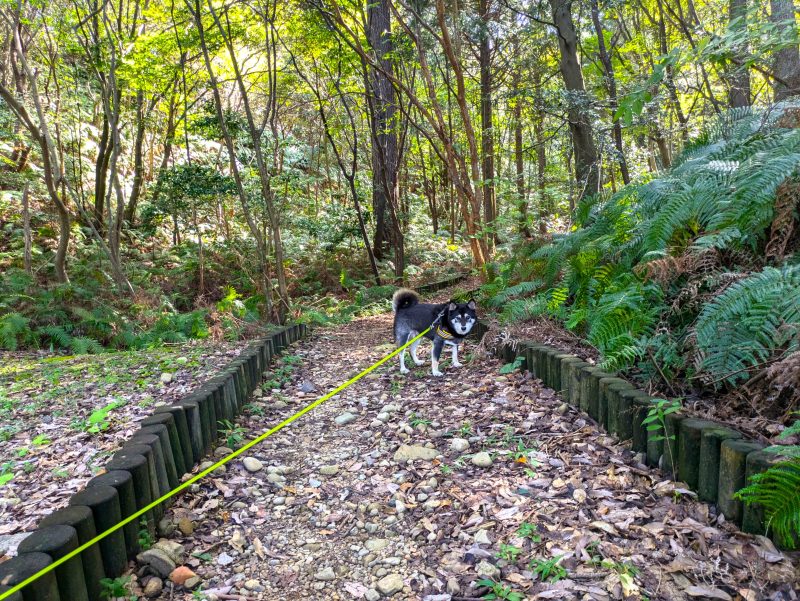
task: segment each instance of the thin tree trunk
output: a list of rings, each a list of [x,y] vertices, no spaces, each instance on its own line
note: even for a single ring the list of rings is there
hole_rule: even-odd
[[[774,97],[776,102],[781,101],[796,95],[800,94],[800,51],[797,44],[792,44],[775,52],[773,70],[785,83],[774,82]],[[770,0],[771,13],[769,21],[782,32],[797,32],[794,3],[792,0]]]
[[[577,35],[571,13],[571,0],[550,0],[554,22],[558,33],[558,42],[560,53],[560,71],[567,91],[570,96],[568,111],[569,126],[575,158],[575,171],[578,188],[578,200],[600,191],[599,161],[590,120],[586,110],[582,105],[587,101],[581,67],[577,53]]]
[[[26,182],[23,191],[22,199],[23,211],[24,250],[24,268],[26,273],[30,276],[32,276],[32,238],[30,221],[29,198],[29,183]]]
[[[728,78],[730,87],[728,95],[728,100],[730,108],[749,106],[750,104],[751,88],[749,68],[745,66],[738,66],[732,65],[733,72],[728,74]],[[747,0],[729,0],[729,17],[731,29],[735,31],[743,31],[747,26],[746,22],[747,12]],[[746,46],[740,49],[740,54],[746,54],[747,48]]]
[[[600,18],[598,0],[592,0],[591,14],[598,40],[598,53],[605,72],[604,78],[609,97],[609,110],[611,114],[613,137],[617,155],[617,160],[625,186],[630,183],[630,177],[627,162],[624,151],[621,124],[616,112],[618,107],[617,86],[613,63],[606,46],[604,32]]]
[[[496,197],[494,181],[495,176],[492,89],[491,49],[489,32],[490,10],[490,0],[479,0],[479,58],[481,106],[481,153],[482,161],[484,222],[490,233],[487,237],[487,244],[490,252],[496,241],[496,233],[493,228],[496,217]]]

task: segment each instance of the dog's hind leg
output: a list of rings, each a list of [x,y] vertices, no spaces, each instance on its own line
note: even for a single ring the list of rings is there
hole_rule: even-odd
[[[442,376],[443,374],[439,369],[439,361],[443,347],[444,343],[442,339],[437,337],[434,341],[431,355],[432,371],[432,376]]]
[[[421,341],[418,339],[410,345],[410,353],[415,364],[415,365],[420,366],[425,362],[417,357],[417,349]],[[413,335],[416,336],[416,333]]]
[[[458,357],[458,345],[456,344],[452,344],[452,365],[455,367],[461,367],[463,364],[459,362]]]
[[[400,354],[400,374],[408,374],[409,372],[405,365],[405,357],[406,349],[404,348]],[[417,336],[418,332],[410,330],[407,335],[405,340],[401,344],[405,344],[412,339]],[[413,358],[416,364],[415,347],[417,343],[416,342],[411,346],[412,350],[411,353]]]

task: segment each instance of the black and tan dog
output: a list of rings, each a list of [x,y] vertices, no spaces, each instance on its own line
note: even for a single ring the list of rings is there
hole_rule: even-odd
[[[448,344],[452,349],[452,364],[455,368],[461,366],[458,360],[458,346],[469,333],[477,322],[476,304],[474,300],[464,303],[449,302],[440,304],[420,303],[419,297],[414,291],[407,289],[398,289],[393,296],[392,303],[394,314],[394,337],[398,346],[405,344],[434,323],[432,329],[423,336],[433,341],[431,360],[433,376],[443,376],[439,368],[439,361],[443,347]],[[412,359],[417,366],[422,365],[423,361],[417,358],[416,351],[420,339],[409,346]],[[405,348],[400,355],[400,372],[406,375],[409,371],[405,365]]]

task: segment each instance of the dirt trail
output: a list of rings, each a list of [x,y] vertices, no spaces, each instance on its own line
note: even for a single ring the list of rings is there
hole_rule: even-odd
[[[257,447],[247,460],[237,461],[179,500],[169,514],[173,523],[195,523],[192,535],[172,534],[193,555],[187,562],[202,578],[207,598],[283,600],[417,599],[448,601],[485,598],[487,590],[476,582],[489,577],[521,595],[507,599],[797,599],[790,582],[797,582],[796,568],[766,540],[739,534],[716,518],[712,509],[635,462],[632,454],[526,374],[499,375],[500,362],[485,356],[472,356],[476,344],[467,344],[465,366],[457,370],[444,361],[445,377],[431,378],[429,363],[402,378],[394,360]],[[318,330],[290,351],[300,359],[281,390],[256,399],[242,424],[254,435],[297,410],[391,350],[391,315],[359,319],[345,326]],[[162,599],[192,599],[191,593],[166,588]],[[402,452],[423,458],[406,461]],[[428,343],[419,355],[429,358]]]

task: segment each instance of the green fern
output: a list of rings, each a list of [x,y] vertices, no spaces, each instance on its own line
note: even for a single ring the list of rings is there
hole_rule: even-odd
[[[762,473],[752,476],[750,485],[737,492],[736,497],[749,505],[757,504],[763,507],[767,528],[771,529],[780,544],[790,549],[796,549],[800,541],[800,458],[793,458],[779,463]]]
[[[32,337],[33,333],[30,328],[30,320],[19,313],[12,312],[0,317],[0,347],[9,350],[16,350],[21,342],[27,341]]]
[[[784,354],[800,348],[800,265],[777,268],[767,267],[762,271],[734,284],[712,302],[706,305],[700,314],[695,328],[698,350],[702,359],[701,366],[716,379],[723,379],[732,384],[747,378],[750,369],[765,362],[779,350]]]

